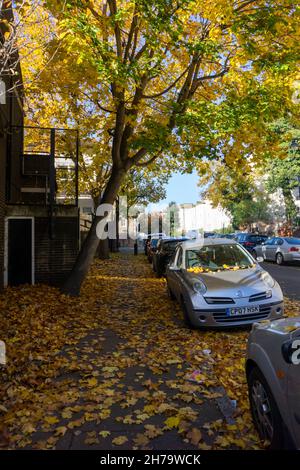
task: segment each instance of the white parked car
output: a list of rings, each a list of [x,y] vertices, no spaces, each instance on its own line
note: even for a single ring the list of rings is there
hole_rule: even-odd
[[[261,256],[266,260],[271,261],[275,261],[278,265],[282,265],[285,262],[300,262],[300,238],[290,237],[274,237],[268,239],[260,245],[255,246],[252,250],[252,254],[256,257]]]

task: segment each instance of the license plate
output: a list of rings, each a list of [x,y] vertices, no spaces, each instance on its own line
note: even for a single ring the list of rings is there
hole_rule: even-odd
[[[227,310],[227,315],[230,316],[235,316],[249,314],[259,313],[260,309],[259,306],[254,306],[252,307],[247,307],[229,308]]]

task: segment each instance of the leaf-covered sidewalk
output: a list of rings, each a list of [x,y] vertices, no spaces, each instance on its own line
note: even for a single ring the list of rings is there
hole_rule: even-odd
[[[8,365],[0,371],[1,400],[0,405],[0,444],[1,448],[70,449],[184,449],[259,448],[263,446],[253,428],[249,412],[244,371],[244,357],[248,331],[191,331],[185,328],[180,309],[167,297],[164,280],[155,279],[143,255],[137,257],[121,254],[106,262],[96,262],[84,286],[80,299],[71,299],[62,295],[55,289],[43,286],[8,289],[0,297],[0,339],[6,341]],[[299,303],[287,301],[288,314],[295,315],[299,310]],[[236,401],[235,413],[228,417],[226,411],[231,399]],[[194,371],[199,371],[196,384],[188,380]]]

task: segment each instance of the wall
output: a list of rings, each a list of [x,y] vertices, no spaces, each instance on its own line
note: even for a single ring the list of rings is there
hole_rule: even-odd
[[[79,248],[79,210],[75,207],[62,207],[56,208],[56,213],[52,220],[52,225],[49,217],[48,208],[40,206],[14,206],[7,206],[7,216],[12,217],[34,217],[35,247],[35,283],[44,283],[56,286],[61,285],[64,281],[72,268],[77,256]]]
[[[57,286],[62,285],[67,276],[70,272],[78,254],[79,243],[78,238],[79,229],[78,224],[78,218],[68,217],[55,218],[53,225],[53,238],[49,238],[50,228],[50,222],[49,218],[35,218],[35,283],[45,283]]]

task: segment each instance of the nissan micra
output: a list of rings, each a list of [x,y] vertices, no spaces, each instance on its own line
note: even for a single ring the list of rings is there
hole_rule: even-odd
[[[189,327],[209,327],[240,326],[267,319],[277,319],[282,317],[284,309],[282,292],[279,285],[258,263],[244,248],[233,240],[205,238],[184,242],[177,247],[175,254],[166,271],[167,288],[170,297],[180,302],[184,314],[185,320]]]

